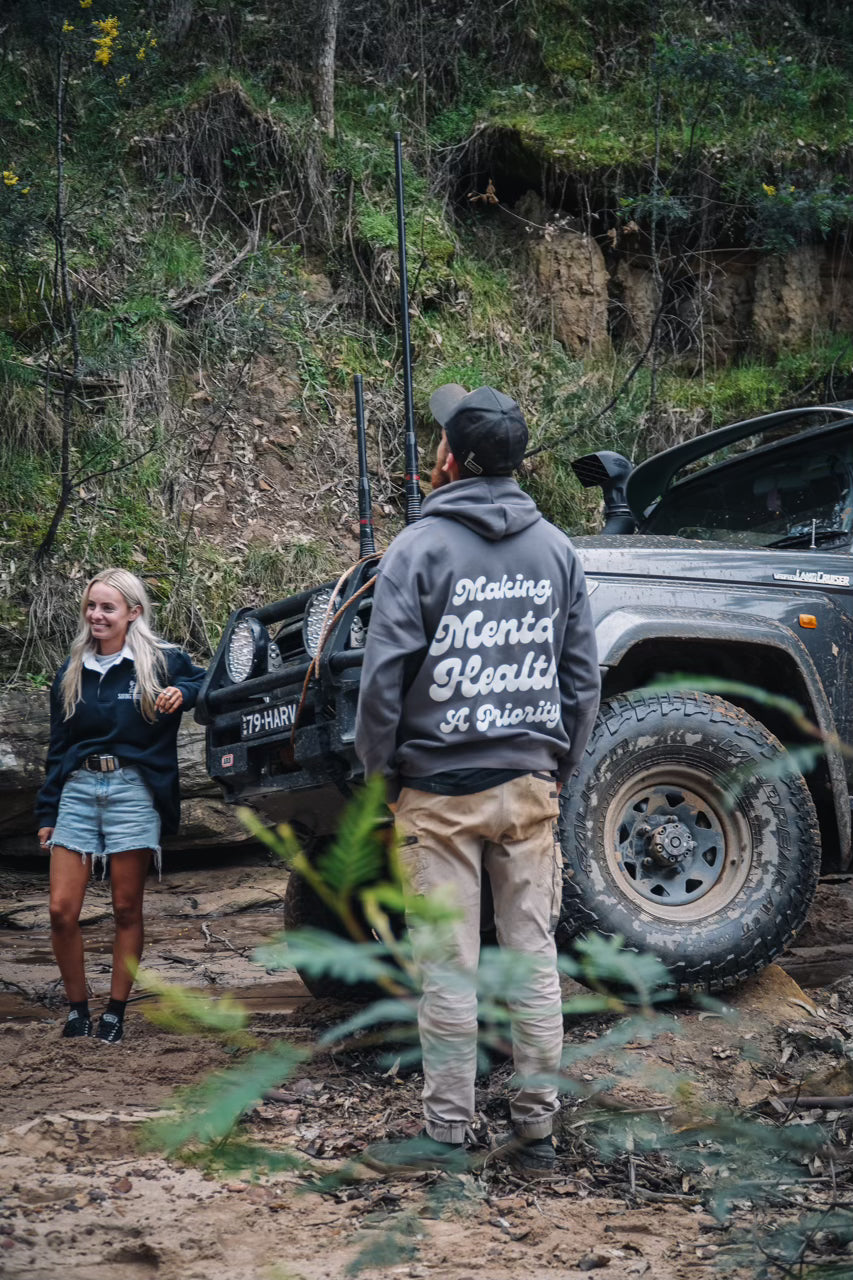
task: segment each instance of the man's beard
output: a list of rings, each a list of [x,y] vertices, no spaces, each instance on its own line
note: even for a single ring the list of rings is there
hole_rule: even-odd
[[[432,489],[436,490],[451,482],[448,474],[444,471],[440,462],[436,461],[431,473],[430,478]]]

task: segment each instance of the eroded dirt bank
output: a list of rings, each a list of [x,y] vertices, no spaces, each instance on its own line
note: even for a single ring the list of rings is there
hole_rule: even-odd
[[[805,992],[775,966],[736,996],[731,1017],[678,1008],[669,1027],[655,1038],[637,1034],[617,1052],[598,1053],[596,1037],[616,1019],[575,1018],[566,1029],[568,1042],[591,1053],[570,1070],[592,1098],[566,1103],[559,1127],[559,1181],[546,1187],[525,1187],[494,1161],[479,1177],[382,1177],[354,1161],[366,1142],[415,1133],[420,1126],[418,1077],[404,1078],[359,1045],[315,1059],[247,1118],[246,1133],[276,1150],[295,1149],[310,1157],[318,1175],[354,1162],[342,1186],[326,1194],[307,1192],[292,1173],[259,1180],[220,1176],[142,1152],[136,1140],[146,1119],[169,1105],[173,1090],[235,1060],[235,1052],[207,1036],[171,1034],[146,1020],[147,998],[130,1006],[127,1041],[117,1047],[57,1039],[63,1014],[48,945],[44,864],[26,864],[3,871],[0,1052],[0,1179],[8,1192],[0,1214],[0,1271],[10,1277],[145,1280],[334,1280],[396,1221],[401,1233],[392,1252],[366,1263],[365,1277],[437,1275],[448,1280],[528,1280],[551,1275],[575,1278],[597,1269],[614,1280],[643,1276],[672,1280],[715,1274],[755,1276],[755,1266],[737,1266],[731,1245],[754,1215],[747,1205],[728,1228],[709,1215],[694,1180],[655,1156],[601,1158],[593,1136],[602,1115],[621,1109],[672,1115],[674,1077],[687,1126],[705,1103],[729,1104],[752,1116],[796,1112],[786,1099],[802,1093],[842,1095],[839,1102],[807,1113],[829,1122],[836,1156],[830,1172],[842,1203],[849,1185],[850,1115],[842,1096],[853,1095],[853,982]],[[179,865],[148,885],[146,964],[163,977],[212,992],[238,993],[251,1011],[251,1033],[261,1046],[285,1038],[307,1045],[342,1016],[342,1007],[312,1000],[296,978],[267,973],[250,961],[253,947],[278,929],[286,874],[257,856],[233,864]],[[105,998],[109,968],[108,889],[97,884],[86,902],[86,939],[95,1010]],[[481,1080],[477,1098],[484,1128],[495,1132],[506,1118],[508,1068],[503,1064]],[[825,1204],[831,1163],[817,1161],[802,1204]]]

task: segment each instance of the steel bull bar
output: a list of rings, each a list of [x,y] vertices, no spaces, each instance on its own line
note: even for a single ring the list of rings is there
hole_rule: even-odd
[[[210,691],[206,699],[206,707],[211,714],[217,716],[217,723],[224,727],[224,722],[219,718],[221,713],[243,703],[248,698],[273,692],[285,696],[301,693],[303,683],[311,664],[309,660],[288,668],[284,671],[271,672],[237,684]],[[328,666],[332,674],[339,674],[343,671],[359,667],[363,664],[364,650],[347,650],[329,655]]]

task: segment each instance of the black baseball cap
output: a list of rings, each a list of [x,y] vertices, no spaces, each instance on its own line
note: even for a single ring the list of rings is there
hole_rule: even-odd
[[[470,392],[460,385],[452,383],[440,386],[432,395],[429,402],[430,411],[446,433],[449,446],[462,472],[467,476],[490,475],[510,475],[522,462],[528,441],[528,428],[518,403],[492,387],[484,386]]]

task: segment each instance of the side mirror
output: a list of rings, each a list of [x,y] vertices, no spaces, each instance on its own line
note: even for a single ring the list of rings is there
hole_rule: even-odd
[[[631,534],[636,531],[637,523],[627,503],[626,488],[627,480],[633,469],[633,464],[621,454],[611,451],[601,451],[572,460],[571,467],[584,488],[601,487],[604,496],[605,518],[603,533],[610,535]]]

